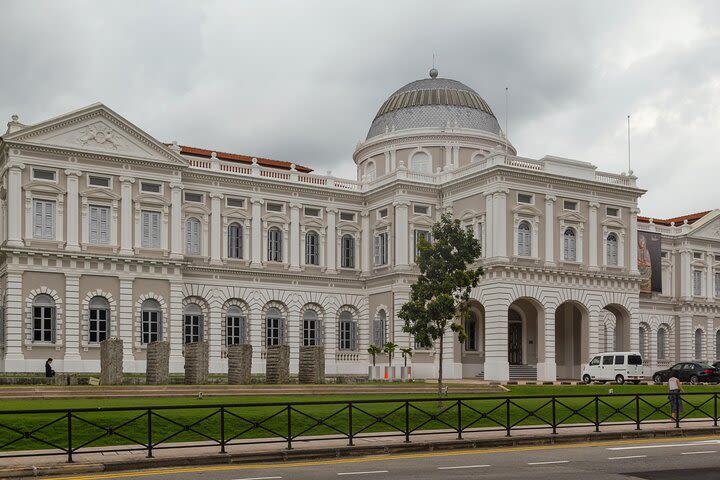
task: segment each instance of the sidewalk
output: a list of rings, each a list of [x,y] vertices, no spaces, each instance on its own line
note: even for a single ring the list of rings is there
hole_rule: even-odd
[[[0,478],[13,478],[136,470],[152,468],[225,464],[281,462],[366,455],[440,450],[467,449],[607,441],[621,439],[682,437],[720,434],[720,427],[714,427],[712,420],[684,424],[679,428],[675,428],[673,423],[662,421],[643,423],[641,430],[636,430],[635,425],[602,425],[601,432],[596,433],[593,426],[562,426],[554,436],[551,428],[513,430],[511,437],[507,437],[505,431],[481,431],[464,433],[462,439],[457,439],[457,433],[430,433],[411,436],[411,443],[405,443],[404,435],[368,438],[358,437],[354,439],[355,446],[350,447],[346,438],[336,439],[329,437],[305,437],[301,440],[293,441],[292,450],[287,450],[287,444],[280,438],[277,443],[267,443],[256,445],[228,445],[225,454],[221,454],[219,445],[184,448],[166,448],[183,444],[171,444],[155,449],[153,458],[146,458],[147,451],[117,452],[111,447],[103,448],[99,453],[74,453],[74,463],[68,464],[64,455],[43,455],[51,451],[22,452],[42,455],[33,457],[9,458],[0,455],[4,467],[0,469]]]

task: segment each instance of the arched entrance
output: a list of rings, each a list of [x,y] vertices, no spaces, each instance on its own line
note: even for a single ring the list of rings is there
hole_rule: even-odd
[[[544,311],[538,301],[530,298],[520,298],[513,302],[508,309],[508,352],[509,374],[511,380],[524,379],[537,379],[537,370],[536,366],[539,361],[539,354],[544,345],[542,333],[544,329]]]
[[[555,317],[555,356],[557,372],[557,377],[561,379],[579,379],[582,367],[588,360],[589,352],[589,317],[587,309],[582,304],[572,301],[567,301],[557,307]]]
[[[615,351],[631,351],[631,321],[630,314],[626,308],[617,304],[607,304],[601,313],[608,312],[615,318],[614,326],[612,349]]]
[[[455,361],[462,364],[462,376],[465,378],[474,378],[483,376],[485,357],[485,311],[483,307],[479,302],[473,301],[470,305],[468,318],[463,321],[463,326],[467,336],[465,342],[455,349]]]

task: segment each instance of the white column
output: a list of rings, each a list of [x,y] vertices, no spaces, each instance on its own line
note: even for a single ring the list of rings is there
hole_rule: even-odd
[[[65,170],[67,182],[67,237],[66,250],[71,251],[80,251],[80,246],[78,241],[79,227],[79,178],[83,173],[77,170]],[[87,226],[82,227],[87,228]]]
[[[210,254],[211,258],[211,264],[222,265],[221,254],[222,233],[221,216],[221,201],[224,197],[223,194],[217,193],[210,193],[211,202],[210,237],[210,242],[211,250]]]
[[[25,329],[25,321],[22,313],[24,300],[23,296],[22,273],[18,272],[8,272],[6,277],[5,308],[5,316],[6,320],[5,333],[6,337],[5,344],[5,365],[6,371],[21,371],[25,368],[22,363],[24,358],[23,349],[23,345]]]
[[[120,177],[121,187],[121,242],[120,255],[133,255],[133,222],[132,193],[134,178],[126,177]]]
[[[369,213],[366,209],[361,212],[361,239],[359,251],[361,267],[363,276],[369,275],[370,271],[370,260],[373,254],[373,247],[371,244]]]
[[[393,203],[395,210],[395,264],[396,268],[401,269],[409,268],[408,259],[409,242],[408,239],[408,230],[409,226],[408,221],[408,210],[409,202],[405,201],[397,201]]]
[[[163,340],[170,342],[170,372],[181,372],[184,368],[184,360],[182,352],[183,339],[182,302],[183,296],[182,287],[182,283],[171,279],[170,286],[170,298],[168,304],[168,319],[169,331],[163,334]]]
[[[494,256],[494,237],[495,233],[494,216],[493,193],[485,195],[486,205],[486,213],[485,230],[486,248],[485,257],[489,258]]]
[[[689,299],[692,295],[692,290],[691,253],[692,253],[687,247],[683,247],[680,251],[680,295],[682,299]]]
[[[140,317],[134,322],[133,287],[133,278],[120,278],[119,290],[120,294],[119,301],[118,318],[114,320],[118,325],[119,336],[123,341],[123,370],[127,372],[136,373],[142,372],[142,367],[136,364],[134,356],[134,347],[136,343],[140,345],[140,338],[135,336],[135,331],[140,332]]]
[[[502,189],[494,193],[493,205],[494,207],[494,246],[495,256],[502,257],[507,257],[507,213],[506,202],[508,190],[506,189]]]
[[[694,360],[694,337],[692,325],[692,315],[684,314],[679,315],[679,356],[678,361],[690,361]]]
[[[544,309],[544,326],[542,336],[539,340],[540,344],[539,347],[542,347],[543,360],[537,364],[537,381],[555,381],[557,378],[557,372],[555,350],[555,319],[556,305],[546,305]],[[537,353],[542,353],[539,348]]]
[[[491,295],[485,306],[486,317],[485,320],[485,353],[484,376],[484,380],[505,381],[509,380],[508,343],[508,311],[509,305],[504,295]]]
[[[337,241],[336,224],[336,215],[339,209],[335,208],[327,208],[327,224],[326,247],[327,256],[326,265],[326,273],[331,274],[337,273],[337,268],[336,245]]]
[[[545,198],[545,261],[546,265],[554,265],[554,246],[555,248],[554,239],[554,203],[557,198],[553,195],[546,195]]]
[[[708,302],[714,302],[714,282],[713,255],[711,252],[707,252],[706,255],[706,298]]]
[[[171,193],[171,219],[170,223],[171,235],[171,251],[170,256],[174,259],[179,259],[183,257],[182,221],[182,195],[183,185],[176,183],[170,183]]]
[[[706,354],[704,359],[709,363],[713,363],[716,359],[715,358],[715,335],[714,316],[708,316],[706,320],[707,320],[707,325],[705,337],[706,339]]]
[[[23,204],[22,191],[22,171],[25,167],[22,163],[14,163],[9,167],[8,180],[7,206],[8,236],[7,245],[13,247],[23,247],[22,232],[21,232]],[[27,224],[32,224],[32,218],[25,218]]]
[[[80,274],[65,273],[65,306],[65,353],[64,357],[63,368],[69,371],[78,371],[83,369],[79,351],[81,330],[80,313],[79,284]]]
[[[632,208],[630,212],[630,269],[631,273],[635,274],[639,274],[638,268],[637,261],[638,239],[637,215],[641,211],[637,208]]]
[[[292,202],[290,205],[290,271],[300,271],[300,243],[301,245],[300,234],[299,213],[301,205]]]
[[[219,301],[214,301],[210,303],[208,325],[209,367],[210,373],[227,373],[227,363],[222,357],[223,334],[222,323],[222,303]]]
[[[590,202],[589,207],[589,265],[590,269],[594,269],[598,267],[598,249],[599,251],[598,242],[598,213],[599,203],[595,202]]]
[[[262,204],[265,202],[259,198],[251,198],[252,208],[251,233],[251,267],[255,267],[258,268],[262,266]]]

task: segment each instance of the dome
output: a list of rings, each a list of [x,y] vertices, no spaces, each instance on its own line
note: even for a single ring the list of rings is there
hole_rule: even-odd
[[[366,139],[370,139],[386,132],[420,128],[468,128],[500,135],[501,131],[498,121],[487,103],[473,90],[462,83],[455,80],[437,77],[437,71],[433,69],[430,73],[432,78],[417,80],[406,85],[395,92],[383,103],[373,121]]]

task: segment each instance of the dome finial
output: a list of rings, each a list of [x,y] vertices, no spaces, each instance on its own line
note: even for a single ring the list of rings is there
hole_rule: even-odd
[[[438,70],[437,69],[433,67],[430,71],[429,74],[432,79],[433,79],[437,78],[438,74]]]

